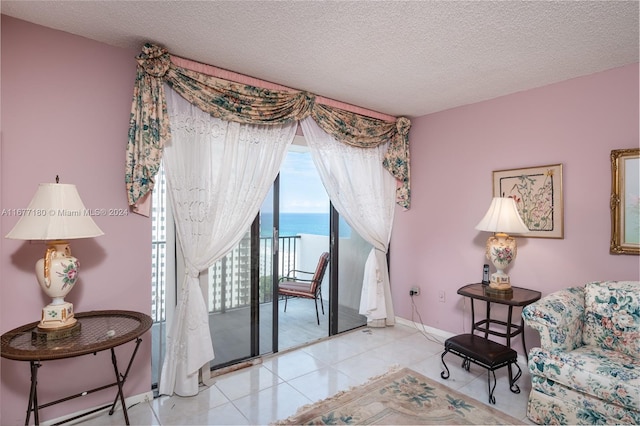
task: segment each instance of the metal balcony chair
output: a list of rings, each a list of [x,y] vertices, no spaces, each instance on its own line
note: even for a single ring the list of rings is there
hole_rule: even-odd
[[[321,284],[329,262],[329,253],[323,252],[320,257],[315,272],[309,272],[298,270],[292,270],[288,272],[287,276],[280,278],[278,285],[278,294],[285,297],[285,306],[284,311],[286,312],[288,297],[297,297],[301,298],[314,299],[318,326],[320,323],[318,309],[318,300],[320,300],[323,315],[325,315],[321,292]],[[307,277],[312,276],[310,279],[300,278],[301,274]]]

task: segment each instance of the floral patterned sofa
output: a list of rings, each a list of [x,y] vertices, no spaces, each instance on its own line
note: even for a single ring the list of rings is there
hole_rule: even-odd
[[[574,287],[553,293],[524,308],[522,313],[525,323],[540,333],[541,347],[531,349],[528,355],[528,366],[531,374],[532,386],[527,409],[527,418],[539,424],[640,424],[640,281],[604,281],[587,283],[584,287]]]

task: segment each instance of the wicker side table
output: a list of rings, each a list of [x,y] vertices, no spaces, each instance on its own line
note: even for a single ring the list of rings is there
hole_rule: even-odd
[[[35,424],[39,425],[39,409],[44,408],[97,391],[117,386],[118,392],[113,403],[88,412],[67,421],[74,420],[106,408],[111,407],[110,414],[114,412],[117,401],[120,399],[126,424],[129,425],[129,420],[122,387],[125,382],[141,341],[141,336],[153,325],[150,316],[138,312],[130,311],[107,310],[109,311],[94,311],[74,314],[77,321],[81,323],[81,331],[77,334],[57,340],[43,341],[33,337],[32,332],[36,329],[38,322],[27,324],[5,333],[1,337],[0,356],[7,359],[30,362],[31,372],[31,384],[25,425],[28,425],[31,413],[33,411]],[[37,395],[37,373],[43,361],[77,357],[98,352],[110,349],[116,381],[106,385],[47,403],[39,405]],[[136,345],[123,375],[120,373],[114,348],[134,340]]]

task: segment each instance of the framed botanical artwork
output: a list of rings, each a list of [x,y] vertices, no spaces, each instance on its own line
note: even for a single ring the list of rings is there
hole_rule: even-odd
[[[557,238],[564,238],[563,224],[562,164],[515,169],[493,171],[493,197],[512,197],[516,202],[520,215],[530,231],[520,236],[528,237]]]
[[[640,148],[611,150],[612,189],[610,199],[611,217],[611,233],[610,252],[614,254],[640,254]]]

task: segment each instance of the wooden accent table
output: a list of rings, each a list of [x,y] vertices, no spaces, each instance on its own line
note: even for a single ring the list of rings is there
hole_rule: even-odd
[[[30,415],[33,411],[35,424],[39,425],[39,409],[43,408],[114,386],[119,388],[113,404],[106,405],[62,422],[70,421],[110,407],[110,416],[114,412],[118,399],[120,399],[126,424],[130,425],[123,391],[123,387],[141,341],[141,336],[152,326],[152,320],[147,314],[131,311],[106,310],[108,311],[93,311],[74,314],[77,321],[81,323],[81,331],[77,334],[57,340],[49,341],[41,341],[32,337],[32,332],[36,329],[38,322],[24,325],[1,335],[0,357],[21,361],[29,361],[31,368],[31,384],[25,425],[29,424]],[[112,383],[51,402],[39,405],[37,395],[37,373],[42,361],[70,358],[100,352],[108,349],[111,351],[111,357],[116,380]],[[133,340],[137,341],[124,374],[120,374],[114,348]]]
[[[511,349],[511,338],[521,334],[525,358],[528,355],[524,335],[524,321],[521,319],[519,323],[514,323],[512,318],[513,314],[513,307],[523,307],[541,299],[541,292],[518,287],[512,287],[514,293],[507,296],[497,296],[492,292],[487,292],[488,286],[480,283],[466,285],[460,288],[457,293],[463,296],[471,298],[472,328],[471,333],[473,334],[476,330],[484,333],[484,338],[487,339],[489,334],[501,337],[506,338],[506,346]],[[508,306],[508,315],[506,321],[499,320],[491,318],[491,303],[494,303]],[[477,322],[475,320],[474,300],[486,301],[486,318]],[[491,324],[495,324],[506,327],[506,332],[498,331],[490,328]]]

